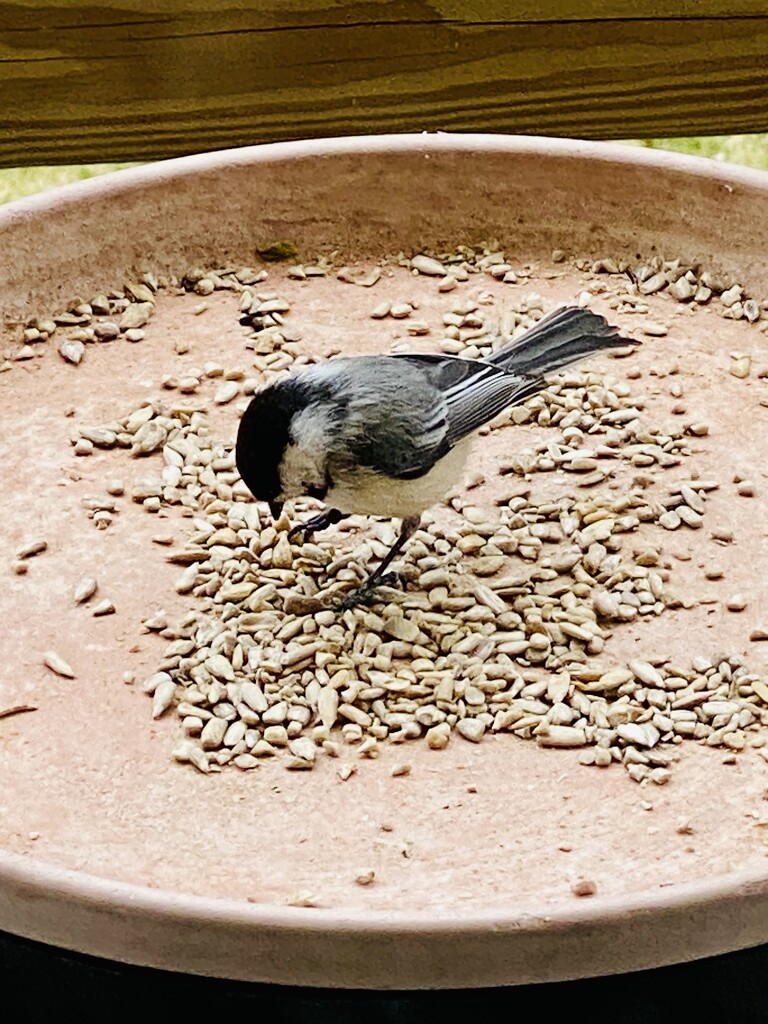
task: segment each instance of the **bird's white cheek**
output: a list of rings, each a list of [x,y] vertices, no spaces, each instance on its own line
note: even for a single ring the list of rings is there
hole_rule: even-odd
[[[313,403],[293,418],[290,433],[292,440],[285,448],[280,466],[279,473],[284,498],[303,496],[313,489],[324,489],[326,481],[326,472],[333,411],[318,403]]]
[[[317,453],[297,445],[291,445],[286,448],[280,466],[279,473],[282,489],[282,497],[287,499],[301,496],[307,494],[310,487],[315,486],[322,486],[325,478],[325,467],[324,462]]]

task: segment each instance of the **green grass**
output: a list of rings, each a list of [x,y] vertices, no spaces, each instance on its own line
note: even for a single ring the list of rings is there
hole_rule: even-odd
[[[767,134],[697,137],[651,140],[631,140],[631,143],[649,148],[670,150],[689,155],[711,158],[761,169],[768,169],[768,133]]]
[[[85,179],[108,172],[131,166],[131,164],[90,164],[88,165],[45,167],[29,167],[0,169],[0,203],[23,197],[49,188]]]
[[[768,134],[742,135],[643,140],[628,140],[630,144],[658,149],[665,149],[687,154],[711,158],[768,170]],[[88,164],[90,165],[0,169],[0,203],[5,202],[49,188],[130,166],[130,164]]]

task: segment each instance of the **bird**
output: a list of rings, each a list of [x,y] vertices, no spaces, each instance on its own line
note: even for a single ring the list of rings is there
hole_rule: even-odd
[[[256,499],[267,502],[274,519],[280,518],[285,501],[306,495],[326,504],[325,510],[290,529],[289,540],[302,533],[305,539],[353,514],[400,518],[402,528],[392,547],[363,585],[343,598],[341,608],[372,602],[378,588],[394,580],[387,570],[419,525],[423,511],[442,501],[462,478],[477,430],[505,409],[522,402],[548,385],[549,376],[602,350],[640,344],[624,336],[601,315],[580,306],[566,305],[551,312],[518,338],[509,341],[487,358],[470,359],[445,354],[401,353],[336,357],[270,383],[255,394],[239,421],[235,450],[240,477]]]

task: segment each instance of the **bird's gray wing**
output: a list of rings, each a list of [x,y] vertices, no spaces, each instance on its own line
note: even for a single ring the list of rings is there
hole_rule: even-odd
[[[447,421],[446,442],[451,447],[493,418],[506,407],[519,403],[546,386],[546,381],[539,377],[509,373],[502,368],[487,362],[433,354],[397,354],[390,357],[405,360],[422,371],[442,397]]]
[[[381,355],[336,359],[304,371],[304,377],[312,380],[315,393],[321,394],[335,412],[333,419],[338,436],[329,467],[330,476],[343,469],[343,462],[361,465],[393,478],[412,479],[425,475],[457,443],[507,407],[545,386],[542,379],[512,374],[490,363],[441,355],[419,354]],[[419,373],[408,373],[405,364]]]
[[[335,436],[329,466],[330,476],[355,466],[363,466],[387,476],[403,479],[416,478],[425,474],[450,450],[448,411],[440,390],[422,373],[407,372],[402,364],[388,356],[362,356],[333,360],[304,372],[304,377],[311,378],[316,394],[321,393],[335,413],[333,432]]]

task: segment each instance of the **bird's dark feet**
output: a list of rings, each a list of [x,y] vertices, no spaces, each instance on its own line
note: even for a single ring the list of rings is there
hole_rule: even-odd
[[[336,611],[343,612],[361,606],[370,606],[380,598],[379,591],[382,587],[388,587],[405,586],[405,578],[396,572],[389,572],[379,577],[372,577],[362,585],[349,593],[337,604]]]
[[[376,581],[376,587],[391,587],[389,588],[400,587],[405,590],[406,583],[406,579],[404,575],[396,571],[392,571],[384,574]]]
[[[303,542],[305,542],[315,533],[337,523],[346,517],[338,509],[331,508],[324,511],[304,522],[296,525],[288,532],[288,539],[291,541],[300,534],[303,534]]]

